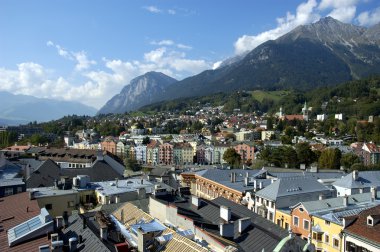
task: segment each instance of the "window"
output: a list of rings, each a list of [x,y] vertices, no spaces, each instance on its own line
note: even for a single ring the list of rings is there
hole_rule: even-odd
[[[328,225],[330,225],[330,221],[325,220],[325,224]]]
[[[373,221],[371,217],[369,215],[367,218],[367,225],[373,226]]]
[[[271,202],[271,208],[274,208],[274,202]]]
[[[303,212],[304,210],[301,206],[299,209],[300,212]]]
[[[68,201],[68,205],[69,209],[70,207],[74,207],[74,201]]]
[[[288,230],[289,228],[289,223],[285,222],[285,229]]]
[[[4,196],[14,195],[13,194],[13,188],[5,188],[4,192]]]
[[[51,210],[52,208],[52,204],[46,204],[45,207],[47,210]]]
[[[329,235],[326,234],[325,237],[325,243],[329,243]]]
[[[322,233],[317,233],[313,232],[313,236],[312,236],[314,240],[318,241],[319,242],[323,241],[322,240]]]
[[[333,245],[335,248],[339,248],[339,240],[337,238],[333,238]]]
[[[277,225],[280,226],[281,226],[281,220],[279,219],[277,219]]]
[[[303,224],[303,228],[306,230],[309,230],[309,221],[308,220],[304,220]]]
[[[271,212],[269,212],[269,220],[273,221],[273,213]]]
[[[299,218],[295,216],[293,218],[293,225],[298,227],[299,225]]]

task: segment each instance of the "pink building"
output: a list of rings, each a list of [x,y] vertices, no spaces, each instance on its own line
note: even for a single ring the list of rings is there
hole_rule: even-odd
[[[253,161],[254,159],[254,146],[253,144],[241,143],[234,146],[233,147],[236,151],[237,153],[241,155],[241,159],[243,163],[245,163],[249,160]]]
[[[164,164],[168,165],[173,164],[173,145],[169,143],[165,143],[159,146],[159,160],[160,164]]]

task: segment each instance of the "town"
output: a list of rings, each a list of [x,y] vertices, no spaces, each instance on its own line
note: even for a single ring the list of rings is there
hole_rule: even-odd
[[[166,112],[150,115],[113,115],[93,117],[70,116],[53,122],[1,128],[0,197],[0,246],[7,251],[75,251],[80,248],[86,251],[312,251],[379,251],[380,207],[380,149],[375,143],[379,135],[380,119],[371,115],[367,120],[357,121],[352,130],[344,114],[316,114],[306,101],[297,114],[286,114],[281,106],[274,115],[264,114],[260,116],[235,109],[230,113],[223,112],[223,107],[200,106],[184,113]]]

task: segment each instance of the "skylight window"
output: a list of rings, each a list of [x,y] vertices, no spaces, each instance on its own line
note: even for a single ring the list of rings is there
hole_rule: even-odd
[[[51,217],[45,208],[42,208],[40,214],[8,230],[8,240],[9,246],[13,246],[23,242],[24,241],[29,240],[53,230],[53,221]]]

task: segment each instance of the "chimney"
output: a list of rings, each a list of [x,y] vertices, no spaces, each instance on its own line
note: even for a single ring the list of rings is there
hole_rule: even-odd
[[[101,161],[104,160],[103,154],[102,150],[98,150],[97,153],[97,160]]]
[[[145,188],[138,188],[138,199],[145,199],[146,197],[146,192]]]
[[[84,243],[83,242],[83,237],[84,236],[80,235],[78,237],[78,244]]]
[[[82,215],[83,217],[82,223],[83,227],[82,225],[83,229],[86,229],[87,225],[87,218],[86,217]]]
[[[119,180],[118,178],[115,178],[115,183],[117,188],[118,188],[118,184]]]
[[[355,170],[352,172],[353,180],[357,181],[355,180],[357,180],[359,175],[359,171],[358,170]]]
[[[248,186],[249,182],[249,178],[247,177],[245,177],[244,180],[244,185],[247,186]]]
[[[69,240],[69,251],[71,252],[75,252],[77,250],[77,246],[78,242],[77,243],[77,238],[73,237],[72,236]]]
[[[199,208],[201,204],[201,200],[196,196],[191,196],[192,204],[194,206],[198,209]]]
[[[234,223],[221,223],[219,224],[220,232],[220,236],[228,238],[230,238],[234,237]]]
[[[58,230],[62,228],[63,224],[63,217],[61,216],[57,216],[56,219],[56,227]]]
[[[231,218],[231,209],[228,207],[222,205],[221,207],[220,205],[220,219],[221,217],[224,221],[229,222]]]
[[[253,180],[253,185],[255,191],[257,188],[257,183],[256,179]]]
[[[377,188],[374,186],[372,186],[370,190],[371,192],[371,201],[374,202],[376,200],[377,196]]]
[[[246,176],[248,179],[249,175],[249,172],[246,172]]]
[[[348,206],[348,197],[346,194],[343,198],[343,204],[345,207]]]
[[[64,211],[62,217],[63,217],[64,227],[64,228],[68,227],[69,223],[68,218],[69,218],[68,213],[67,211]]]
[[[363,188],[359,188],[359,194],[362,194],[363,192]]]
[[[120,196],[118,195],[116,196],[115,197],[115,203],[117,203],[115,204],[120,203]]]
[[[263,187],[263,182],[260,182],[259,185],[259,189],[262,189]]]
[[[147,251],[147,242],[148,242],[150,237],[149,233],[145,233],[140,229],[138,229],[137,232],[137,236],[138,240],[137,243],[138,247],[138,251],[145,252]]]
[[[100,227],[100,238],[103,240],[107,240],[108,234],[108,227],[106,226],[104,227]]]
[[[251,222],[250,218],[248,217],[244,217],[246,218],[242,218],[238,220],[238,230],[241,235],[249,226],[250,226]]]
[[[234,183],[236,182],[236,174],[237,173],[233,172],[231,174],[231,182]]]

